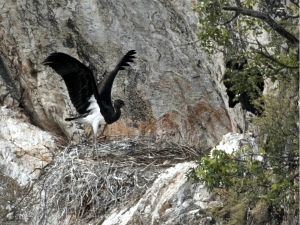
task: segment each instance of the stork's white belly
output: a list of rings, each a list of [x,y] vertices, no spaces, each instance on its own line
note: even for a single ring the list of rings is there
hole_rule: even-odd
[[[86,124],[91,124],[91,125],[95,123],[101,125],[107,124],[106,123],[104,119],[104,118],[100,112],[100,109],[99,112],[97,112],[91,111],[86,117],[82,118],[79,119],[78,122]]]
[[[87,110],[90,110],[89,114],[87,116],[80,118],[79,117],[76,121],[80,123],[89,124],[93,126],[97,126],[106,124],[105,120],[102,114],[101,114],[99,105],[98,105],[96,100],[93,94],[92,96],[89,100],[90,104]]]

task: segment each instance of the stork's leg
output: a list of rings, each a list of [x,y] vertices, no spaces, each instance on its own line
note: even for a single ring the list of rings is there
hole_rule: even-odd
[[[93,158],[97,157],[96,156],[96,140],[97,134],[94,133],[94,130],[93,132]]]
[[[98,152],[96,152],[97,136],[98,126],[100,125],[96,124],[92,124],[93,138],[93,158],[96,158],[96,153]]]
[[[106,131],[107,125],[108,124],[105,124],[100,136],[100,137],[103,136],[105,129]]]

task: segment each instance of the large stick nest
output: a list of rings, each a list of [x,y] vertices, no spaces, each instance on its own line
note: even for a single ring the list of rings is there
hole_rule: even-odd
[[[140,138],[138,140],[126,139],[118,139],[113,141],[101,142],[98,146],[96,160],[91,158],[92,154],[91,146],[86,142],[76,145],[71,145],[64,148],[62,152],[55,157],[54,161],[45,168],[41,176],[37,182],[36,190],[40,200],[39,212],[35,216],[35,223],[40,224],[54,224],[59,222],[79,224],[85,221],[95,220],[99,223],[104,219],[104,215],[110,211],[115,207],[121,205],[125,205],[133,201],[137,201],[152,184],[162,170],[177,163],[195,159],[199,153],[192,148],[164,141],[156,141],[152,139]],[[53,221],[53,215],[55,215],[56,222]]]

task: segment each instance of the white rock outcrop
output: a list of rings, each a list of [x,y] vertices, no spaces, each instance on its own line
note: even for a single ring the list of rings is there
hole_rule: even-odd
[[[0,122],[1,126],[0,133],[0,170],[1,174],[8,176],[14,179],[22,186],[26,185],[30,180],[36,178],[42,168],[52,161],[53,153],[57,147],[55,143],[55,139],[52,135],[29,123],[28,119],[20,112],[10,109],[4,107],[0,107]]]
[[[210,196],[205,187],[201,184],[193,184],[187,181],[186,174],[190,168],[194,167],[196,163],[190,162],[181,163],[162,172],[154,182],[151,188],[148,189],[141,199],[127,207],[120,209],[117,208],[110,213],[102,224],[103,225],[120,225],[139,224],[139,223],[152,225],[155,224],[164,224],[168,225],[177,224],[186,224],[186,221],[200,222],[199,224],[205,224],[205,222],[211,220],[205,214],[204,212],[201,212],[201,207],[208,208]]]
[[[258,144],[256,138],[249,136],[249,134],[229,133],[225,135],[224,135],[219,145],[212,149],[210,155],[214,151],[220,150],[224,150],[227,154],[235,153],[238,152],[239,157],[242,158],[246,156],[246,155],[250,155],[255,159],[259,161],[262,161],[263,159],[262,155],[259,153],[259,149]]]

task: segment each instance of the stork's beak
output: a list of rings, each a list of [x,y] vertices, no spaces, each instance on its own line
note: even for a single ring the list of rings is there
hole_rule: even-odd
[[[127,112],[128,109],[125,104],[123,107],[122,105],[122,110],[124,110],[124,112]]]

